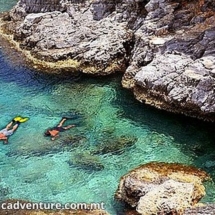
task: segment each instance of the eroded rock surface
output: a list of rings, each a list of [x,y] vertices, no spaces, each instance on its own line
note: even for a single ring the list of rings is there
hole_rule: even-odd
[[[199,207],[190,208],[186,209],[183,215],[211,215],[215,214],[215,204],[206,204],[208,205],[197,206]]]
[[[158,214],[160,213],[167,214],[174,213],[178,214],[182,213],[185,209],[196,205],[196,204],[205,194],[205,189],[202,183],[204,180],[209,179],[208,175],[203,171],[200,170],[193,167],[185,166],[181,164],[173,164],[153,162],[148,164],[143,165],[131,171],[127,174],[121,178],[119,186],[115,196],[118,199],[127,203],[133,207],[136,207],[137,212],[144,215]]]
[[[156,0],[148,2],[145,7],[148,12],[141,27],[135,33],[135,43],[131,62],[125,73],[122,82],[123,86],[133,90],[135,97],[140,101],[151,105],[161,109],[165,109],[169,111],[183,113],[190,116],[195,116],[199,118],[211,121],[215,121],[214,85],[215,81],[214,76],[214,47],[215,29],[213,24],[215,19],[214,12],[215,8],[211,1],[163,1]]]
[[[188,1],[182,0],[178,1],[174,0],[115,0],[58,0],[38,1],[20,0],[17,4],[4,19],[2,29],[13,34],[15,39],[20,45],[20,49],[26,51],[28,57],[36,68],[43,69],[49,69],[59,71],[82,72],[97,75],[105,75],[117,72],[124,72],[122,86],[133,91],[135,96],[139,101],[149,104],[158,108],[199,118],[210,121],[215,121],[215,65],[214,61],[215,55],[215,3],[211,0],[192,0]]]
[[[153,105],[163,109],[176,112],[188,115],[196,115],[200,118],[208,117],[214,119],[215,108],[214,89],[214,82],[215,80],[211,74],[210,68],[215,66],[215,57],[203,57],[194,61],[183,54],[178,55],[174,54],[164,54],[162,55],[157,55],[150,64],[141,69],[134,77],[135,82],[134,93],[137,99]]]
[[[13,21],[7,26],[8,30],[13,32],[16,40],[20,41],[20,45],[22,49],[30,50],[31,54],[37,59],[44,61],[52,62],[63,61],[64,66],[63,70],[80,71],[90,74],[106,75],[118,71],[125,71],[128,60],[127,47],[132,40],[133,32],[127,27],[126,23],[118,23],[113,21],[111,17],[103,18],[108,15],[104,12],[109,10],[109,6],[102,9],[99,4],[88,1],[79,1],[75,2],[67,1],[56,1],[52,6],[51,1],[46,3],[35,3],[31,4],[22,0],[17,5],[10,13],[10,18]],[[62,65],[60,65],[58,70],[62,70]],[[98,21],[101,17],[105,20]],[[55,12],[53,8],[56,8]]]

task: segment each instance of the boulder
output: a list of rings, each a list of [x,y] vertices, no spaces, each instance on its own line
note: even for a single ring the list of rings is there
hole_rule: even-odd
[[[116,137],[111,135],[110,137],[109,134],[106,138],[108,139],[103,139],[101,143],[97,144],[96,149],[91,153],[96,154],[105,154],[109,153],[116,154],[120,154],[124,152],[126,148],[130,147],[136,143],[137,139],[138,138],[129,136],[124,136]]]
[[[205,189],[202,183],[202,181],[210,179],[206,172],[196,168],[180,164],[168,163],[150,162],[152,163],[145,164],[131,171],[127,174],[122,177],[119,185],[115,195],[116,198],[127,203],[133,207],[135,207],[138,213],[145,215],[157,214],[161,213],[168,214],[172,213],[179,214],[187,208],[194,206],[205,194]]]
[[[74,167],[80,168],[84,170],[89,172],[96,171],[100,171],[104,169],[104,166],[100,160],[100,158],[99,157],[95,155],[91,155],[91,154],[87,152],[81,153],[79,152],[74,155],[69,159],[68,163],[71,167],[76,166]]]

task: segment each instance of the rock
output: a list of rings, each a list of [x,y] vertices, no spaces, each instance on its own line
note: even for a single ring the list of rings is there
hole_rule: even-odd
[[[98,144],[96,149],[91,153],[96,154],[105,154],[110,153],[115,154],[119,154],[123,153],[126,148],[131,146],[134,145],[137,140],[137,138],[128,136],[121,136],[117,138],[118,137],[111,136],[107,136],[107,140],[102,140],[102,143]]]
[[[137,206],[137,211],[141,214],[148,215],[155,214],[161,212],[165,214],[174,213],[178,213],[184,208],[190,207],[191,204],[192,206],[192,196],[194,192],[194,187],[192,184],[186,183],[177,182],[173,180],[170,180],[166,181],[161,185],[159,187],[155,188],[141,197]]]
[[[38,70],[56,72],[84,73],[96,75],[107,75],[117,72],[123,72],[122,83],[123,87],[130,89],[138,100],[164,110],[179,113],[209,121],[215,121],[214,87],[215,83],[214,71],[215,37],[215,5],[211,0],[185,1],[152,0],[146,1],[128,0],[109,1],[105,0],[87,1],[80,0],[72,1],[50,0],[46,1],[40,0],[20,0],[17,4],[2,20],[1,28],[4,36],[11,39],[7,34],[12,34],[17,46],[25,55],[32,66]]]
[[[14,148],[14,149],[7,153],[7,156],[43,156],[49,154],[51,154],[62,151],[70,151],[77,147],[81,147],[86,140],[87,139],[83,136],[77,135],[70,136],[72,135],[65,135],[54,141],[52,141],[48,139],[42,142],[35,144],[27,144],[29,143],[27,140],[26,145],[27,146],[24,145],[21,147]]]
[[[7,185],[2,182],[1,181],[0,188],[0,198],[3,199],[12,192],[10,190],[7,186]]]
[[[111,12],[108,10],[115,6],[112,4],[108,5],[94,2],[93,4],[87,3],[84,5],[87,9],[82,6],[78,9],[75,4],[67,3],[63,6],[67,7],[65,12],[60,9],[63,7],[60,2],[54,4],[59,6],[58,10],[54,10],[47,4],[43,12],[43,3],[35,3],[39,8],[35,8],[28,4],[26,5],[24,1],[20,1],[16,7],[21,8],[25,8],[25,15],[23,15],[23,21],[18,23],[14,32],[14,21],[7,28],[15,33],[15,39],[21,41],[21,48],[30,50],[32,56],[37,59],[31,60],[34,65],[36,60],[41,65],[37,66],[37,69],[43,69],[60,70],[64,64],[64,70],[69,70],[74,73],[78,70],[83,72],[92,74],[105,75],[119,71],[124,71],[126,64],[128,52],[126,48],[132,39],[133,35],[132,31],[128,29],[124,23],[118,23],[112,22],[110,18],[104,19],[107,15],[105,11]],[[59,67],[55,69],[46,62],[54,62],[58,61],[60,63]],[[11,11],[11,17],[16,16],[16,11],[15,9]],[[102,18],[103,18],[102,22],[97,21]],[[86,10],[86,11],[82,13],[82,9]],[[64,22],[64,26],[60,24]]]
[[[141,166],[131,171],[127,174],[122,177],[119,184],[118,189],[115,195],[116,198],[127,203],[133,207],[136,207],[137,212],[144,215],[157,214],[161,213],[168,214],[173,212],[177,214],[184,211],[187,208],[195,205],[205,194],[205,189],[202,183],[204,180],[208,180],[209,176],[205,172],[198,169],[180,164],[168,163],[163,163],[153,162]]]
[[[132,49],[131,62],[124,75],[122,82],[123,86],[132,90],[136,98],[140,101],[149,104],[158,108],[173,112],[180,113],[210,121],[215,121],[213,97],[214,98],[213,90],[209,92],[199,88],[197,85],[198,81],[205,79],[210,80],[210,87],[214,89],[215,79],[210,79],[209,75],[213,78],[214,60],[211,47],[215,33],[214,26],[211,20],[215,18],[210,18],[206,12],[209,8],[201,14],[202,19],[198,22],[199,16],[192,9],[194,6],[198,12],[202,10],[199,6],[200,2],[188,2],[183,6],[184,10],[179,9],[180,3],[175,1],[170,4],[166,1],[151,1],[145,7],[148,12],[142,26],[135,33],[134,48]],[[158,31],[158,29],[165,29],[165,31]],[[167,74],[167,70],[172,71]],[[190,94],[195,94],[189,98]],[[195,21],[195,24],[189,25]],[[210,14],[214,17],[214,13]],[[174,67],[175,63],[178,67]],[[194,72],[188,72],[189,70]]]
[[[182,112],[187,115],[214,121],[215,117],[214,93],[213,93],[215,80],[204,66],[200,60],[193,61],[193,60],[185,55],[163,54],[165,55],[154,57],[153,62],[149,64],[137,72],[134,79],[136,81],[133,89],[136,98],[141,101],[166,110],[180,113]]]
[[[98,156],[92,155],[91,154],[86,152],[87,153],[77,153],[73,156],[71,158],[68,162],[70,166],[74,166],[91,172],[92,171],[100,171],[104,169],[104,167],[100,160]]]
[[[207,204],[205,205],[199,206],[186,209],[184,213],[182,214],[185,215],[210,215],[215,214],[215,204]]]

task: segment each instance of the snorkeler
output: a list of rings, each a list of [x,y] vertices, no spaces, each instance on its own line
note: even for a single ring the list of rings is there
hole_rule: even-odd
[[[59,133],[69,129],[73,127],[75,127],[75,125],[73,125],[63,126],[64,122],[68,119],[70,118],[64,117],[63,117],[57,126],[46,130],[46,133],[45,131],[44,136],[51,136],[51,140],[55,141],[54,140],[58,137],[59,137]]]
[[[10,137],[17,129],[20,123],[26,122],[29,118],[27,117],[22,117],[18,116],[14,118],[4,129],[0,130],[0,140],[4,140],[4,143],[7,144],[8,142],[9,135]]]

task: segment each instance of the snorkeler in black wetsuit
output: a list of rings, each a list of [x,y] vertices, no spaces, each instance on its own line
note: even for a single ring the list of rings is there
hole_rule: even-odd
[[[69,129],[73,127],[75,127],[75,125],[73,125],[63,126],[64,122],[68,119],[67,117],[63,117],[57,126],[46,130],[46,133],[45,131],[44,136],[51,136],[51,140],[55,140],[58,136],[59,138],[59,133]]]

